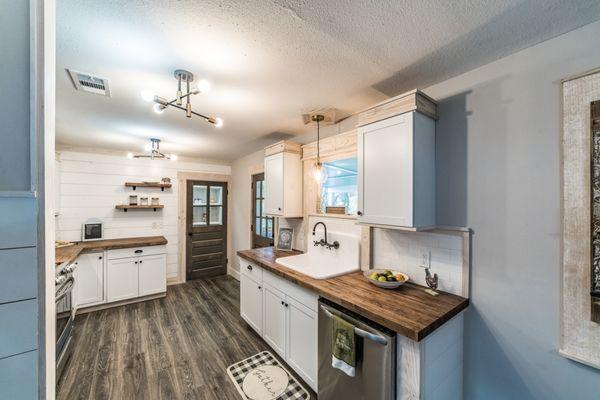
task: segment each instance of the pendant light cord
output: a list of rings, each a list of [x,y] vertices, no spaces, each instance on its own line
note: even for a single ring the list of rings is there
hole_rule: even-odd
[[[317,120],[317,165],[320,165],[320,122],[318,117]]]

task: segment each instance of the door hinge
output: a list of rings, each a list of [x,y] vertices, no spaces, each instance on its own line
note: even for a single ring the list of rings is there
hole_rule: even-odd
[[[252,233],[254,231],[254,227],[255,226],[251,225],[250,230]]]

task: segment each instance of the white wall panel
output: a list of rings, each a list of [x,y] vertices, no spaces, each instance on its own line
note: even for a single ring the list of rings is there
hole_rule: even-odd
[[[33,351],[2,359],[0,359],[0,399],[34,399],[38,398],[37,387],[37,363],[38,351]]]
[[[12,355],[37,349],[37,325],[38,307],[36,298],[31,300],[13,302],[0,305],[0,337],[0,359]]]
[[[0,280],[0,303],[12,302],[21,300],[30,299],[37,297],[37,249],[33,247],[28,248],[0,250]]]
[[[189,171],[205,173],[230,174],[231,168],[227,165],[161,160],[141,160],[109,155],[82,152],[62,151],[56,160],[59,165],[60,206],[57,221],[57,240],[81,241],[81,224],[89,218],[100,218],[104,223],[104,238],[114,238],[161,235],[167,237],[167,277],[176,277],[178,272],[178,217],[179,209],[177,172],[182,171]],[[115,205],[128,203],[130,195],[150,197],[158,197],[165,208],[155,212],[151,210],[130,210],[126,213],[115,209]],[[143,188],[132,189],[124,186],[124,182],[157,181],[164,177],[171,178],[172,188],[166,190]]]

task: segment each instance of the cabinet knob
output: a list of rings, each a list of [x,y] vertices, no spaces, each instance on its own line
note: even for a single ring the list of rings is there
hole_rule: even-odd
[[[262,286],[258,286],[258,289],[261,290],[262,290]]]
[[[100,261],[103,257],[101,256],[99,256]]]
[[[360,216],[364,215],[363,214],[361,211],[357,211],[357,215]]]
[[[143,261],[139,261],[140,265]]]
[[[281,305],[285,305],[284,301],[281,301]]]
[[[283,210],[279,207],[278,210],[279,211]]]
[[[251,271],[253,269],[251,265],[249,265],[248,264],[247,269]]]
[[[286,306],[284,307],[288,307],[288,303],[283,304]]]

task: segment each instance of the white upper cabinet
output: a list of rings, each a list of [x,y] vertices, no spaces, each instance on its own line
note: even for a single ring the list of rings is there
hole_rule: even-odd
[[[435,226],[435,121],[429,114],[425,115],[419,107],[419,101],[427,98],[419,92],[412,92],[407,96],[401,97],[364,112],[363,118],[359,117],[359,123],[364,123],[358,130],[358,223],[417,229]],[[412,111],[406,106],[414,99],[414,107]]]
[[[288,218],[293,218],[302,217],[303,213],[302,206],[302,197],[303,177],[302,172],[301,149],[300,145],[296,143],[288,141],[282,141],[266,148],[265,151],[265,209],[266,214]]]

